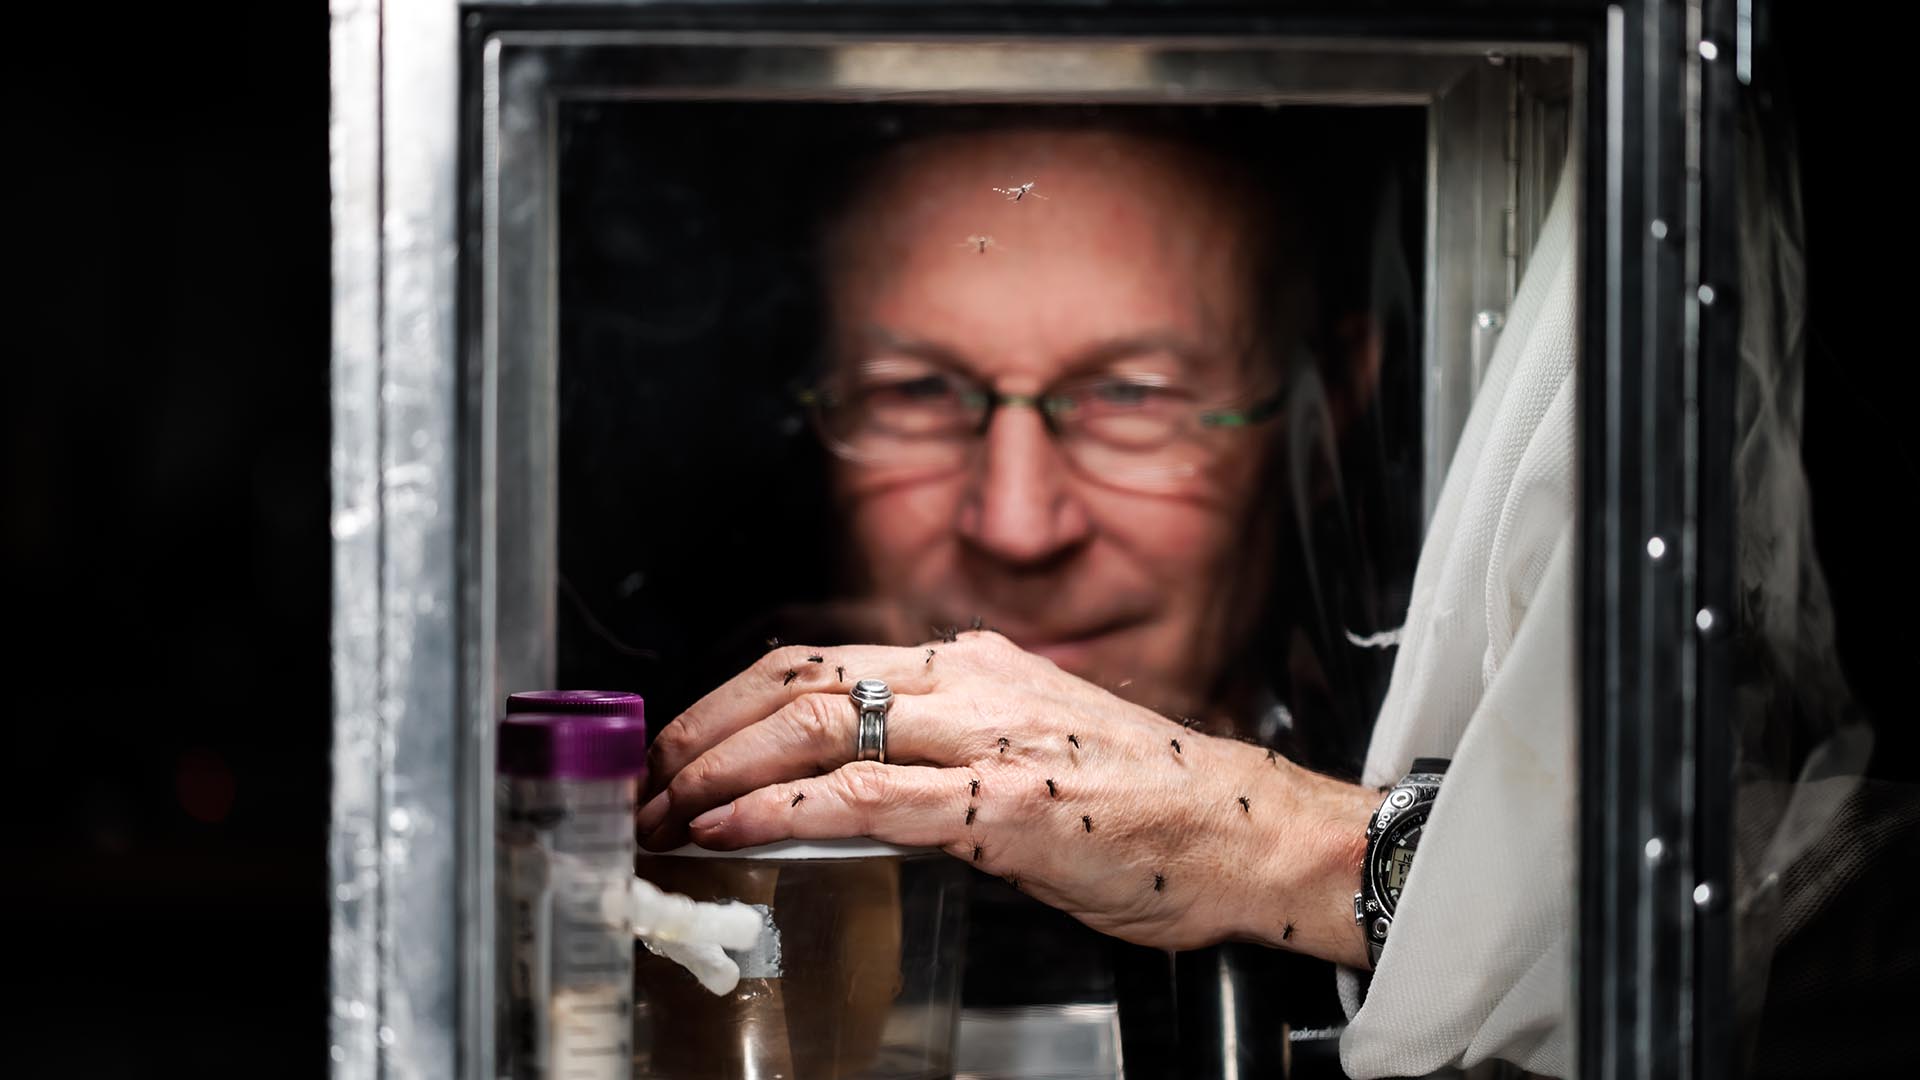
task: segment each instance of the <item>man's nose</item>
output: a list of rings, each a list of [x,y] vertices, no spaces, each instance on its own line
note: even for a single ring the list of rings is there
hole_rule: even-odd
[[[1069,483],[1068,468],[1039,411],[1025,406],[997,410],[981,443],[980,460],[960,509],[957,525],[960,535],[981,551],[1002,562],[1026,565],[1044,562],[1085,541],[1091,535],[1091,519]]]

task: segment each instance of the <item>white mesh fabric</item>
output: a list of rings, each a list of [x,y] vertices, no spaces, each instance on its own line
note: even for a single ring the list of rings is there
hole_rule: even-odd
[[[1341,971],[1340,990],[1352,1021],[1342,1040],[1342,1066],[1354,1077],[1412,1076],[1498,1057],[1539,1073],[1565,1075],[1570,1068],[1568,995],[1572,884],[1575,876],[1573,734],[1576,722],[1574,504],[1577,306],[1577,254],[1573,226],[1576,184],[1570,167],[1563,171],[1558,191],[1446,478],[1417,566],[1407,623],[1362,774],[1365,784],[1391,785],[1422,755],[1453,759],[1400,902],[1387,947],[1361,1006],[1358,973]]]

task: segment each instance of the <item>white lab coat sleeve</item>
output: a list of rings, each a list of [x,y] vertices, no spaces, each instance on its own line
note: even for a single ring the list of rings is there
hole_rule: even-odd
[[[1575,180],[1563,171],[1557,195],[1448,473],[1416,571],[1408,619],[1362,777],[1371,786],[1392,784],[1422,755],[1453,759],[1401,897],[1388,943],[1362,1004],[1359,973],[1339,972],[1341,996],[1351,1020],[1340,1047],[1344,1069],[1353,1077],[1412,1076],[1498,1057],[1540,1074],[1565,1075],[1571,1069],[1569,994],[1576,783],[1573,749],[1576,726],[1574,464],[1578,261],[1571,227]]]

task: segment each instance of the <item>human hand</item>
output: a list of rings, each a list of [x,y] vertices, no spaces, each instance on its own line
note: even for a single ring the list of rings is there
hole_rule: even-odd
[[[1365,967],[1365,946],[1350,911],[1375,793],[1307,772],[1263,748],[1199,733],[1116,696],[991,632],[971,632],[918,647],[779,647],[682,714],[654,741],[649,800],[635,820],[646,847],[659,851],[687,841],[723,851],[785,840],[867,836],[902,845],[939,847],[1105,932],[1139,944],[1176,949],[1247,938]],[[895,694],[887,725],[888,763],[854,761],[857,713],[846,692],[861,678],[883,678]]]

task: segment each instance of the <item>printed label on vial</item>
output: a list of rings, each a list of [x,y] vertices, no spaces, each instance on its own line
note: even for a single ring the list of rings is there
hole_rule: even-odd
[[[507,1006],[503,1039],[514,1080],[624,1080],[631,1068],[633,934],[625,900],[626,883],[631,874],[630,802],[582,799],[570,793],[557,804],[540,799],[503,808],[498,848]]]

